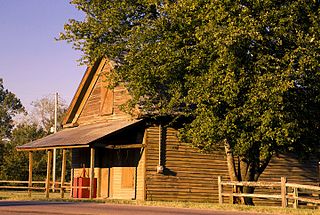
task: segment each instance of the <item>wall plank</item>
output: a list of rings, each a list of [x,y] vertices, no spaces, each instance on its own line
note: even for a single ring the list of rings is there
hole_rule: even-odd
[[[107,89],[107,83],[105,79],[105,75],[104,74],[110,72],[110,66],[109,64],[104,67],[102,74],[96,74],[100,76],[99,77],[93,88],[93,89],[89,96],[77,121],[79,125],[89,124],[93,123],[106,122],[109,120],[127,119],[132,117],[130,115],[123,112],[120,108],[120,106],[130,99],[128,91],[122,86],[118,86],[113,89]]]
[[[207,202],[218,202],[218,194],[217,177],[222,175],[224,180],[229,180],[224,152],[222,150],[209,154],[201,154],[198,150],[191,147],[188,144],[180,142],[177,137],[177,131],[171,128],[167,129],[166,140],[165,149],[163,150],[165,154],[165,169],[164,174],[160,174],[156,173],[156,168],[158,164],[159,150],[159,127],[149,127],[146,133],[146,142],[147,146],[146,155],[146,190],[147,200],[164,200],[168,201],[173,200]],[[318,171],[316,159],[308,161],[299,161],[297,157],[292,154],[282,155],[273,158],[269,166],[261,176],[259,180],[276,181],[280,181],[280,176],[286,176],[289,182],[316,184],[318,183]],[[278,195],[278,190],[269,190],[265,188],[256,190],[257,193],[266,191],[271,193],[275,191]],[[256,200],[257,205],[262,201]],[[270,201],[270,205],[276,202]]]

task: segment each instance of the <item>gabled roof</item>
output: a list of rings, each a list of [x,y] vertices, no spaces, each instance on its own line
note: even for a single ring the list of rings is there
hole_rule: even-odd
[[[92,66],[88,67],[83,77],[73,98],[71,102],[65,117],[63,121],[63,126],[66,127],[72,127],[77,126],[76,122],[89,96],[89,95],[93,88],[97,80],[99,75],[108,61],[104,58],[101,59],[96,61]]]

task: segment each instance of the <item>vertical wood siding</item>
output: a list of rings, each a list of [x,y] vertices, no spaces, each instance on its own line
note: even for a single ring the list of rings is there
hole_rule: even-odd
[[[108,198],[109,196],[109,168],[101,168],[101,173],[100,190],[100,197],[104,198]]]
[[[130,176],[129,177],[123,174],[123,173],[128,172],[128,168],[131,168],[133,173],[133,168],[135,167],[114,167],[112,168],[113,174],[112,173],[113,177],[111,180],[113,181],[113,189],[112,198],[117,199],[132,199],[134,196],[134,187],[124,186],[129,184],[128,181],[127,181]],[[125,182],[127,183],[123,184],[124,180],[123,180],[125,178]],[[133,177],[131,180],[133,181]]]
[[[78,125],[89,124],[99,122],[105,122],[111,120],[131,118],[131,116],[127,114],[120,110],[120,106],[130,99],[128,91],[122,86],[118,86],[113,89],[107,89],[107,84],[109,84],[105,81],[105,77],[103,73],[100,74],[95,74],[99,76],[99,77],[92,90],[89,96],[77,121]],[[104,72],[108,72],[111,68],[105,65]],[[109,91],[113,91],[111,96]],[[104,97],[107,96],[107,98]],[[109,106],[112,105],[112,107]]]
[[[135,198],[139,200],[144,200],[145,168],[145,155],[144,150],[134,149],[126,150],[119,154],[120,151],[101,148],[96,148],[96,155],[94,177],[97,178],[97,196],[102,198],[125,199],[131,199]],[[83,177],[83,170],[82,165],[85,164],[85,170],[86,172],[85,177],[89,177],[89,166],[90,154],[88,148],[82,148],[80,149],[73,149],[72,158],[72,166],[74,169],[74,177]],[[130,155],[126,152],[130,150]]]
[[[145,200],[145,192],[144,194],[145,188],[145,155],[145,151],[144,148],[141,152],[141,156],[138,164],[136,176],[136,199],[139,200]]]

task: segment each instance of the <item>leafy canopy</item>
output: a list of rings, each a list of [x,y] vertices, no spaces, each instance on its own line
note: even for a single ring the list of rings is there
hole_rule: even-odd
[[[12,130],[12,136],[9,142],[4,145],[4,151],[2,159],[3,163],[0,167],[0,178],[8,180],[28,180],[29,171],[28,167],[29,161],[28,153],[21,151],[17,151],[16,147],[35,140],[45,136],[46,132],[35,124],[21,124]],[[46,173],[46,155],[45,151],[34,151],[33,154],[33,167],[34,179],[41,180],[45,179]]]
[[[5,89],[3,84],[3,80],[4,79],[0,78],[0,141],[5,138],[9,138],[11,134],[11,130],[13,126],[13,122],[12,117],[15,115],[24,111],[24,109],[19,99],[11,92],[7,89]]]
[[[70,20],[65,26],[65,32],[60,35],[60,39],[73,43],[74,47],[84,52],[83,63],[91,62],[104,55],[119,63],[112,78],[126,84],[133,98],[131,104],[140,106],[144,114],[154,113],[159,116],[184,117],[188,118],[181,130],[182,137],[204,151],[213,150],[223,140],[227,141],[235,155],[243,157],[245,162],[263,170],[273,154],[289,149],[309,152],[318,149],[319,136],[316,132],[319,128],[319,107],[320,83],[319,52],[320,42],[319,33],[320,29],[319,0],[294,0],[285,1],[273,0],[257,1],[235,0],[212,1],[200,0],[126,0],[122,1],[84,0],[73,0],[72,3],[87,15],[83,21]]]

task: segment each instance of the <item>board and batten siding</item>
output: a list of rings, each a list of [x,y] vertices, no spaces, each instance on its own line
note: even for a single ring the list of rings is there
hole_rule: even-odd
[[[139,160],[137,169],[136,170],[136,176],[135,180],[136,186],[136,199],[139,200],[146,200],[145,197],[145,184],[146,160],[146,155],[144,147],[141,151],[141,156]]]
[[[156,168],[159,162],[159,127],[151,127],[146,130],[146,141],[147,146],[146,151],[146,200],[159,200],[170,201],[172,200],[204,202],[218,202],[218,196],[217,177],[222,176],[224,180],[229,180],[226,159],[223,151],[207,154],[200,153],[197,149],[192,148],[188,144],[180,142],[177,137],[177,131],[168,127],[166,134],[166,144],[161,145],[163,153],[165,169],[164,174],[160,174],[156,172]],[[319,174],[316,159],[300,161],[292,154],[276,156],[272,159],[268,167],[260,177],[259,181],[280,181],[280,177],[285,176],[290,183],[315,184],[319,183]],[[278,192],[278,191],[270,189],[266,192]],[[261,192],[266,190],[256,190],[257,193]]]
[[[103,122],[110,120],[127,119],[132,117],[120,110],[120,106],[129,100],[130,97],[128,92],[125,87],[121,86],[116,86],[115,88],[111,89],[108,88],[108,82],[106,82],[104,72],[109,72],[107,71],[111,69],[106,65],[103,71],[105,71],[100,74],[94,74],[98,77],[91,91],[85,92],[89,94],[77,121],[79,125],[89,124]],[[105,107],[110,106],[112,107]]]

